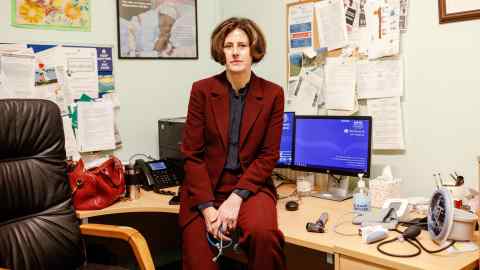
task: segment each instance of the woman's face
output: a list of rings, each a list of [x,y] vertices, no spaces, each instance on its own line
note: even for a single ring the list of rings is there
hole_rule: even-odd
[[[245,32],[237,27],[227,35],[224,42],[223,51],[225,55],[225,67],[228,72],[236,73],[251,72],[252,58],[250,52],[249,39]]]

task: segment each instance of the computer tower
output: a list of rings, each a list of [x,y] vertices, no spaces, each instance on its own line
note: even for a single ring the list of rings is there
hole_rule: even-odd
[[[185,125],[186,117],[177,117],[179,118],[160,119],[158,122],[159,153],[160,159],[164,159],[168,161],[171,166],[173,166],[179,181],[182,181],[184,176],[184,168],[183,170],[184,158],[180,149],[182,141],[183,131]]]
[[[158,122],[159,149],[159,157],[162,159],[170,158],[177,159],[183,159],[180,149],[181,144],[182,140],[183,129],[185,125],[186,117],[177,117],[179,118],[160,119]]]

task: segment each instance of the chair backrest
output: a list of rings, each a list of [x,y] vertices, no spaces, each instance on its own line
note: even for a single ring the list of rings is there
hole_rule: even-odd
[[[19,99],[0,99],[0,268],[5,267],[11,269],[34,270],[51,269],[76,269],[83,261],[83,255],[79,227],[71,201],[71,192],[66,171],[66,159],[62,119],[57,105],[47,100]]]

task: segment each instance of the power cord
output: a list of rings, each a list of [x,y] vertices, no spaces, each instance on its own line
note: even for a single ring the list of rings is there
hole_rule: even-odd
[[[353,221],[349,220],[342,221],[343,218],[348,215],[356,214],[356,213],[352,211],[353,212],[348,212],[344,214],[340,217],[338,222],[335,224],[333,228],[335,233],[342,236],[358,236],[359,234],[358,232],[354,233],[344,233],[337,230],[338,228],[339,227],[345,224],[350,223]]]
[[[421,228],[417,225],[411,225],[403,232],[397,229],[394,230],[402,235],[382,242],[377,245],[377,250],[381,253],[389,256],[396,257],[400,257],[405,258],[418,256],[421,252],[421,249],[431,254],[440,252],[445,250],[456,243],[453,241],[448,245],[437,250],[429,250],[424,247],[416,238],[421,232]],[[417,249],[416,253],[406,254],[395,254],[385,251],[381,247],[389,243],[396,241],[397,240],[402,241],[404,240],[409,243]],[[417,244],[413,243],[416,242]]]
[[[132,154],[134,155],[130,156],[129,160],[129,164],[132,164],[132,159],[138,156],[142,156],[146,158],[151,161],[155,160],[155,158],[148,154],[140,153],[135,153],[137,154]]]

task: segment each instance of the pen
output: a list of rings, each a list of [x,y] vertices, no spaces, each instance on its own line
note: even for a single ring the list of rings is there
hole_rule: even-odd
[[[443,187],[444,183],[444,182],[442,178],[440,173],[438,173],[438,176]]]
[[[457,177],[457,180],[455,186],[460,186],[464,184],[464,177],[460,175]]]
[[[433,175],[434,179],[434,180],[436,184],[437,189],[441,188],[440,187],[440,183],[437,177],[436,176],[435,172]]]
[[[384,217],[382,221],[384,223],[386,223],[390,217],[391,215],[395,210],[396,209],[392,207],[390,208],[389,209],[387,213]]]

